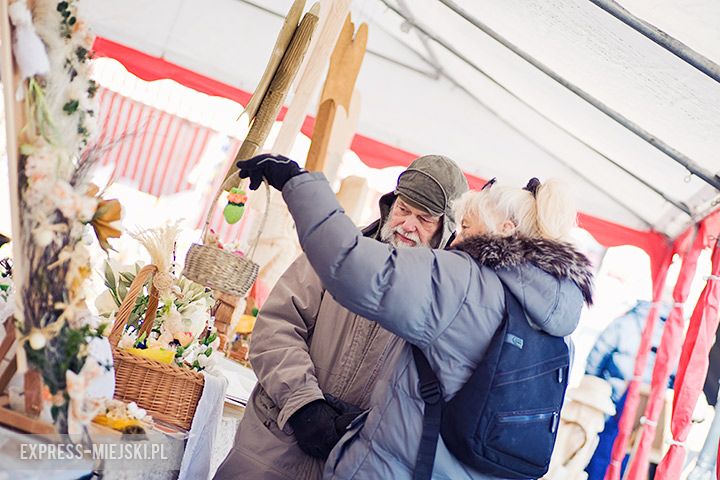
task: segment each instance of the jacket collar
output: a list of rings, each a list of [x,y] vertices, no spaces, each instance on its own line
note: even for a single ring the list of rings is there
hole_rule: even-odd
[[[525,263],[530,263],[542,270],[558,278],[566,278],[574,282],[582,292],[584,300],[588,305],[592,305],[593,281],[592,267],[589,259],[568,243],[537,238],[530,238],[518,235],[514,235],[505,237],[492,235],[481,235],[466,239],[453,247],[467,253],[480,264],[495,270],[517,267]]]

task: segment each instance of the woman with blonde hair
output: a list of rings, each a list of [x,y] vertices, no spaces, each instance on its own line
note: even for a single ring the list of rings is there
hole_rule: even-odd
[[[461,219],[461,227],[454,243],[459,243],[465,238],[487,233],[505,236],[514,234],[532,238],[540,238],[558,241],[568,241],[571,230],[576,224],[576,211],[573,198],[565,184],[552,178],[543,184],[536,178],[532,178],[523,189],[506,186],[492,186],[497,179],[493,178],[479,191],[468,190],[455,204],[456,218]]]
[[[364,237],[344,213],[322,173],[306,173],[296,163],[282,156],[263,155],[238,163],[241,178],[251,178],[250,189],[257,188],[264,179],[282,193],[296,224],[299,240],[311,264],[333,298],[348,309],[380,325],[397,336],[383,354],[387,356],[386,369],[379,372],[369,410],[355,420],[331,453],[325,465],[324,478],[393,479],[414,479],[422,432],[424,404],[411,346],[419,347],[439,380],[442,398],[447,402],[455,396],[481,362],[505,315],[505,288],[516,297],[533,328],[561,337],[571,334],[578,322],[583,302],[591,303],[592,277],[588,260],[565,241],[576,217],[559,185],[530,181],[525,189],[491,185],[480,192],[468,195],[459,204],[465,223],[453,250],[402,249]],[[501,448],[495,441],[529,443],[520,460],[530,465],[548,456],[532,445],[533,433],[544,434],[555,425],[545,416],[522,415],[483,440],[491,448]],[[430,476],[437,479],[492,479],[508,477],[472,467],[457,459],[440,436],[434,449],[434,461]],[[523,391],[507,407],[510,412],[522,410]]]

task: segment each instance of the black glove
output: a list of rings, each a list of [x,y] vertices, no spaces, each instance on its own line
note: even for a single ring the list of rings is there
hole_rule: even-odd
[[[263,176],[271,186],[281,191],[286,182],[291,178],[307,171],[300,168],[296,162],[280,155],[262,154],[245,161],[238,161],[236,164],[239,170],[239,174],[240,178],[250,178],[249,190],[256,190],[262,184]]]
[[[304,406],[294,413],[288,420],[292,427],[301,450],[311,456],[325,460],[335,445],[351,423],[363,411],[358,407],[343,401],[329,394],[324,394],[326,400],[316,400]]]
[[[340,415],[326,400],[316,400],[304,406],[294,413],[288,420],[294,431],[297,442],[302,451],[311,456],[325,460],[340,438],[335,425],[335,421]]]
[[[363,412],[361,408],[355,405],[346,402],[329,394],[325,394],[325,399],[339,414],[335,420],[335,424],[336,430],[339,436],[342,436],[355,418]]]

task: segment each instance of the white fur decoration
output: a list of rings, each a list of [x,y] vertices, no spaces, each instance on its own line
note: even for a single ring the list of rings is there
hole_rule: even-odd
[[[49,60],[45,46],[36,31],[33,24],[32,17],[25,0],[17,0],[8,7],[9,18],[14,26],[13,50],[19,69],[22,80],[38,75],[47,75],[50,69]],[[19,100],[22,99],[22,90],[18,90]]]

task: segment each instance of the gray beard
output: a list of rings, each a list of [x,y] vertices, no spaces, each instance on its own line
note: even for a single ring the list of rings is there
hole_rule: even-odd
[[[396,239],[394,234],[396,230],[390,226],[387,220],[383,225],[380,232],[380,237],[381,241],[385,242],[390,244],[396,248],[413,248],[423,246],[415,234],[407,233],[402,234],[409,237],[414,236],[417,238],[410,238],[417,241],[416,245],[412,246],[408,245],[407,244]]]

